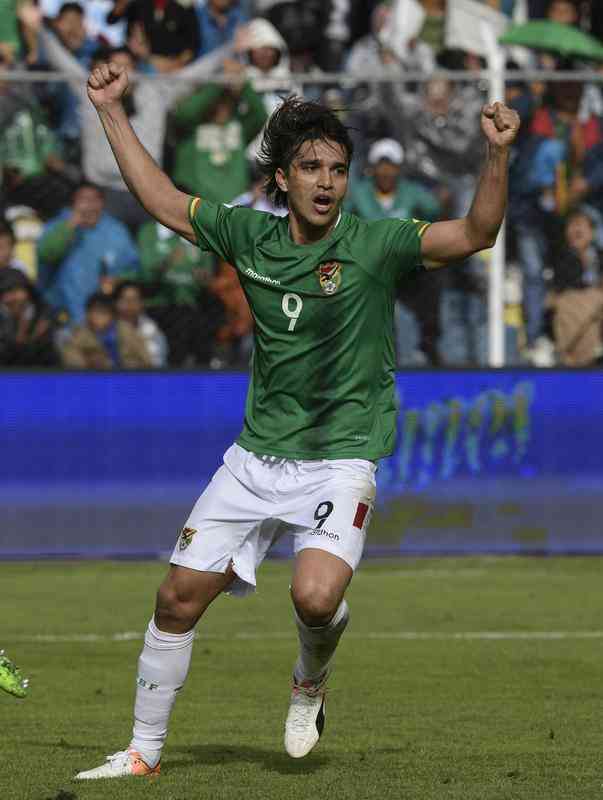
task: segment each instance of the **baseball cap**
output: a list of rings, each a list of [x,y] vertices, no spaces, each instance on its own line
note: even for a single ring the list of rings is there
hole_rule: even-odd
[[[369,150],[368,157],[368,161],[371,166],[375,165],[382,160],[387,160],[396,165],[401,165],[404,160],[404,152],[402,146],[395,140],[388,138],[384,138],[373,143]]]

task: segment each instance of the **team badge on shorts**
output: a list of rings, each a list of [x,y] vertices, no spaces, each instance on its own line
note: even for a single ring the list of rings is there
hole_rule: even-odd
[[[191,543],[194,536],[197,532],[197,530],[189,527],[183,527],[179,540],[179,544],[178,546],[180,551],[186,550]]]
[[[341,268],[341,264],[337,262],[327,262],[320,265],[318,269],[318,274],[320,286],[323,292],[327,295],[331,295],[335,293],[339,287],[342,279]]]

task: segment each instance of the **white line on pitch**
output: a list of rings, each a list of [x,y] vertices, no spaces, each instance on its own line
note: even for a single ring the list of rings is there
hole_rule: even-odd
[[[576,640],[603,639],[603,631],[480,631],[448,632],[397,631],[390,632],[348,633],[345,639],[370,640],[475,640]],[[7,636],[2,636],[2,643],[10,642],[25,643],[98,643],[142,640],[144,634],[140,632],[127,631],[113,634],[42,634]],[[261,641],[266,640],[295,639],[295,631],[288,632],[237,632],[230,634],[197,634],[196,638],[202,640],[254,640]]]

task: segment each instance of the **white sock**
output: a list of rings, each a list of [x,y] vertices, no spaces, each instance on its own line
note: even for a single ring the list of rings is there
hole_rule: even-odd
[[[309,627],[302,621],[296,611],[295,615],[300,644],[300,653],[294,669],[294,678],[297,683],[308,681],[312,683],[319,683],[324,676],[343,632],[349,620],[349,608],[344,598],[332,619],[326,626],[316,627]]]
[[[152,618],[145,634],[144,646],[139,659],[135,707],[135,719],[132,739],[130,747],[140,753],[144,760],[151,768],[159,762],[166,737],[169,718],[177,693],[184,684],[190,664],[194,634],[194,629],[182,634],[172,634],[159,630]]]

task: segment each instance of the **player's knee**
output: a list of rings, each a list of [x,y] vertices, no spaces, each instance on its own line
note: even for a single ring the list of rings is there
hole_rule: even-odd
[[[175,628],[185,631],[190,630],[196,623],[200,615],[200,609],[191,594],[175,583],[166,581],[159,588],[157,594],[155,616],[156,623],[160,629],[169,631]]]
[[[292,588],[292,599],[298,614],[302,621],[310,627],[320,627],[328,624],[336,612],[341,599],[338,592],[333,591],[328,587],[316,584],[309,584]]]

